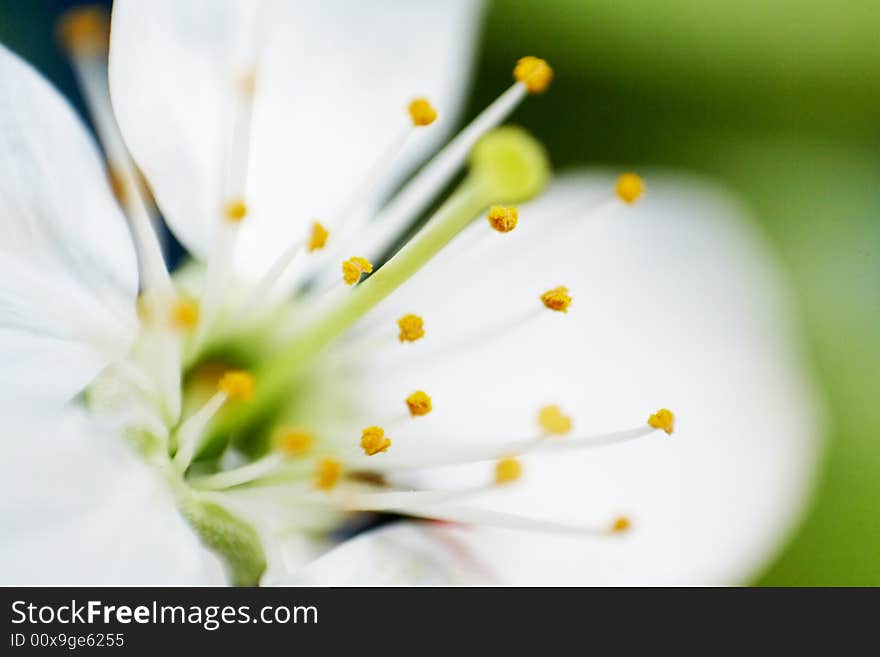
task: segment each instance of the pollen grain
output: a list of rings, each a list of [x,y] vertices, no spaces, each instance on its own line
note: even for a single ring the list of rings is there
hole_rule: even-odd
[[[425,98],[417,98],[410,102],[408,108],[408,112],[414,126],[421,127],[430,125],[435,121],[438,115],[436,110],[430,102]]]
[[[366,427],[362,432],[361,446],[367,456],[372,456],[385,451],[391,446],[391,440],[386,436],[383,428],[376,426]]]
[[[571,431],[573,422],[571,417],[563,413],[558,405],[546,405],[540,409],[538,416],[538,423],[545,435],[565,435]]]
[[[492,206],[487,215],[487,220],[493,229],[501,233],[506,233],[511,231],[517,226],[518,220],[518,209],[514,206]]]
[[[549,86],[553,78],[553,70],[545,60],[536,57],[528,56],[519,59],[514,69],[513,75],[515,80],[525,85],[529,93],[534,94],[543,93]]]
[[[502,485],[512,483],[520,479],[522,475],[522,465],[518,459],[511,457],[506,457],[499,460],[496,464],[494,482],[498,485]]]
[[[341,479],[343,472],[343,466],[338,460],[331,458],[324,458],[319,460],[316,467],[315,482],[315,486],[319,489],[329,492],[334,489]]]
[[[569,294],[568,288],[564,286],[558,286],[543,293],[540,298],[546,308],[559,312],[566,313],[572,302],[572,298]]]
[[[362,275],[371,273],[374,270],[372,264],[365,258],[357,256],[353,256],[347,260],[343,261],[342,266],[343,279],[346,285],[352,286],[359,281]]]
[[[218,384],[218,389],[227,395],[229,399],[245,401],[250,400],[253,396],[255,388],[255,381],[253,375],[248,372],[241,370],[228,370],[222,376]]]
[[[432,411],[432,401],[430,396],[426,393],[424,391],[418,390],[407,397],[405,401],[411,416],[413,417],[426,415]]]
[[[656,429],[661,429],[668,435],[672,435],[674,430],[675,416],[673,412],[666,408],[662,408],[655,413],[651,414],[647,421],[648,425]]]
[[[413,314],[407,314],[399,318],[397,322],[399,329],[399,342],[414,342],[424,337],[425,333],[424,322],[420,316]]]

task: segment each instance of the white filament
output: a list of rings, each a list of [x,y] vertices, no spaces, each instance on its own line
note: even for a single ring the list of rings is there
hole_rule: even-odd
[[[200,446],[200,441],[208,424],[228,399],[227,393],[218,391],[195,413],[186,420],[177,431],[177,451],[172,462],[179,472],[185,472]]]

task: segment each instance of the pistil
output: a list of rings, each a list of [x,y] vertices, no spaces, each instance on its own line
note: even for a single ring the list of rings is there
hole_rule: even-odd
[[[318,354],[425,265],[460,232],[493,203],[518,203],[533,197],[543,189],[549,178],[549,166],[544,149],[536,140],[519,128],[501,128],[485,136],[473,150],[471,174],[416,235],[392,258],[363,281],[351,292],[305,327],[290,344],[257,373],[260,384],[260,395],[254,402],[231,416],[217,431],[228,431],[233,426],[239,427],[274,403],[283,395],[292,379]]]

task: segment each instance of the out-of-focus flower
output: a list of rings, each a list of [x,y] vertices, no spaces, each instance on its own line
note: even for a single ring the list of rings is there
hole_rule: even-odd
[[[550,174],[541,145],[519,128],[496,128],[528,94],[546,90],[553,72],[542,59],[522,58],[512,86],[450,142],[375,215],[382,195],[439,138],[462,91],[478,6],[473,3],[122,2],[114,7],[109,79],[123,146],[105,93],[96,16],[78,13],[66,31],[110,164],[113,187],[128,216],[134,248],[92,145],[66,104],[30,69],[4,50],[0,55],[4,97],[0,109],[0,192],[6,236],[0,248],[0,354],[7,363],[0,402],[9,421],[3,500],[5,582],[215,583],[732,582],[752,572],[771,551],[800,507],[812,459],[815,414],[794,353],[783,293],[773,264],[733,203],[705,184],[654,176],[645,201],[641,177],[590,172],[568,173],[536,201]],[[143,172],[166,219],[195,261],[168,275],[127,148]],[[433,202],[470,156],[470,173],[418,231],[394,252],[413,220]],[[410,518],[356,538],[317,558],[378,513]]]

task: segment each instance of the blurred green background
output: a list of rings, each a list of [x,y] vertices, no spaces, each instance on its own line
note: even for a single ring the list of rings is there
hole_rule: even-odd
[[[880,4],[871,0],[495,0],[487,16],[469,116],[483,107],[509,81],[512,62],[525,53],[550,59],[557,74],[551,93],[525,104],[515,118],[546,141],[557,167],[584,162],[634,166],[663,165],[709,173],[735,187],[751,206],[789,267],[816,371],[830,406],[830,431],[817,494],[805,522],[784,551],[756,582],[765,585],[880,585],[880,434],[874,424],[880,411]],[[54,20],[64,8],[83,3],[64,0],[0,0],[0,40],[33,63],[70,97],[79,101],[71,73],[53,39]]]

